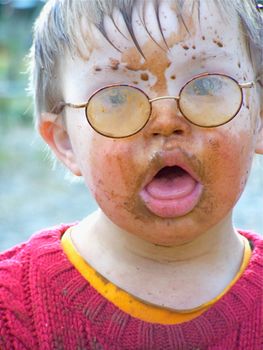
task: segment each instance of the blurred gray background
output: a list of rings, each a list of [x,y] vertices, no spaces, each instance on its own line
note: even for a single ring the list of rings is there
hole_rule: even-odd
[[[27,239],[37,230],[63,222],[72,222],[81,218],[96,208],[96,204],[83,184],[71,182],[65,178],[65,171],[59,168],[52,171],[52,163],[48,158],[45,146],[34,130],[32,120],[32,102],[25,92],[27,81],[25,55],[31,44],[31,27],[44,2],[40,0],[0,0],[0,252]],[[255,157],[251,175],[246,189],[235,210],[235,223],[237,227],[263,232],[263,157]]]

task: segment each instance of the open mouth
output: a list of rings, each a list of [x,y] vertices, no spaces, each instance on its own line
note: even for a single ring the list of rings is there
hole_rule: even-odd
[[[190,174],[180,167],[176,166],[170,167],[166,166],[159,171],[154,177],[151,182],[147,186],[147,190],[154,198],[165,199],[181,198],[190,193],[193,189],[196,183],[196,182]]]
[[[160,170],[155,176],[155,177],[160,178],[164,177],[168,177],[168,178],[180,176],[184,175],[185,171],[185,170],[178,166],[166,166]]]
[[[166,166],[160,170],[158,172],[144,188],[141,193],[141,197],[148,209],[158,216],[165,217],[176,217],[185,215],[193,209],[198,202],[201,192],[201,184],[196,180],[185,170],[181,166]]]

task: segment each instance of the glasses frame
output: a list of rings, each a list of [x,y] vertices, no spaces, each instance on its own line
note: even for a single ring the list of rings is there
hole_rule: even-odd
[[[221,126],[226,124],[230,122],[239,112],[243,104],[244,98],[243,89],[251,88],[255,85],[254,81],[249,82],[245,83],[240,83],[234,78],[226,74],[218,73],[203,73],[193,77],[184,84],[181,88],[179,92],[178,96],[166,95],[168,96],[161,96],[150,99],[148,95],[144,91],[137,87],[129,84],[113,84],[107,85],[93,92],[86,103],[78,104],[69,103],[61,102],[51,111],[55,113],[62,111],[64,107],[68,107],[78,109],[85,108],[85,115],[88,122],[91,127],[98,133],[106,137],[117,139],[125,138],[130,137],[136,134],[142,130],[146,126],[150,119],[152,114],[152,103],[161,100],[172,99],[177,101],[177,106],[181,114],[187,121],[196,126],[204,128],[212,128]],[[99,92],[105,89],[119,86],[130,87],[139,91],[146,97],[149,102],[150,106],[149,116],[146,121],[139,130],[133,133],[126,136],[110,136],[104,134],[98,130],[90,123],[87,111],[90,100]],[[211,76],[215,76],[216,75],[222,76],[230,79],[236,83],[240,90],[241,95],[240,104],[235,114],[228,120],[220,124],[213,126],[203,126],[193,122],[184,114],[180,107],[180,97],[184,88],[194,80],[199,78]]]

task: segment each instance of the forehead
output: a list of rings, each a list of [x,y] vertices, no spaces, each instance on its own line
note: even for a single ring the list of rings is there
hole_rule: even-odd
[[[89,51],[85,47],[82,51],[86,53],[84,61],[89,63],[89,68],[93,66],[99,70],[103,67],[120,68],[119,63],[123,63],[128,69],[135,71],[149,69],[150,64],[153,75],[159,80],[160,74],[164,80],[164,72],[159,72],[165,66],[169,67],[171,63],[176,64],[176,70],[187,70],[186,64],[190,60],[191,66],[188,74],[198,74],[204,72],[194,68],[198,65],[204,69],[210,69],[204,64],[215,59],[223,61],[237,61],[243,56],[249,63],[244,38],[241,34],[239,21],[237,15],[231,17],[231,21],[223,13],[213,0],[191,1],[184,1],[183,7],[178,6],[179,1],[173,0],[163,0],[159,2],[149,0],[145,1],[134,2],[134,6],[128,14],[115,7],[111,16],[104,16],[102,25],[99,31],[97,27],[89,28],[87,21],[83,16],[82,23],[82,33],[91,33],[88,38]],[[224,72],[224,68],[220,69],[222,65],[218,65],[218,70]]]
[[[148,88],[159,94],[161,90],[172,89],[175,79],[177,84],[183,84],[193,76],[210,71],[228,74],[242,81],[245,75],[250,79],[253,74],[243,36],[241,34],[238,17],[233,17],[231,21],[227,20],[213,1],[185,1],[185,5],[179,10],[177,6],[178,1],[170,0],[160,1],[158,8],[155,1],[145,1],[145,6],[136,6],[132,9],[130,19],[126,14],[115,8],[112,17],[104,16],[104,24],[101,30],[95,27],[89,28],[87,19],[83,17],[81,22],[84,41],[72,59],[67,54],[62,76],[64,80],[70,78],[76,85],[80,83],[76,81],[82,77],[84,84],[89,79],[89,85],[83,93],[83,97],[75,96],[79,99],[85,99],[92,92],[104,85],[120,82],[141,84],[145,81]],[[69,86],[68,82],[62,86]],[[137,4],[143,4],[140,0]]]
[[[121,52],[134,45],[143,56],[142,46],[150,39],[162,48],[171,48],[172,46],[197,37],[201,37],[205,42],[206,36],[210,37],[217,46],[223,47],[222,38],[229,39],[240,39],[241,33],[237,14],[233,14],[229,17],[222,12],[222,8],[213,0],[209,1],[204,0],[200,1],[195,0],[183,1],[170,0],[154,1],[149,0],[145,1],[133,2],[133,6],[128,13],[119,8],[115,7],[110,15],[104,15],[100,26],[93,27],[90,37],[90,50],[98,47],[98,43],[102,41],[97,37],[102,34],[107,41],[115,48]],[[87,22],[83,17],[82,26],[82,32],[87,32]],[[184,4],[179,6],[179,2]]]

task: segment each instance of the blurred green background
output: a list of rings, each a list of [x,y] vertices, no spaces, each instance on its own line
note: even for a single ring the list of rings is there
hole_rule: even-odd
[[[30,47],[32,39],[32,24],[44,4],[42,0],[0,0],[0,143],[0,251],[8,248],[27,239],[33,232],[42,228],[64,222],[76,221],[96,208],[96,204],[87,191],[83,184],[71,182],[65,179],[65,171],[59,168],[54,171],[44,145],[34,130],[32,118],[32,103],[26,92],[27,82],[27,63],[25,57]],[[252,173],[246,190],[237,206],[235,213],[235,224],[240,227],[263,232],[263,161],[256,157],[254,163]]]
[[[2,130],[18,124],[25,125],[31,124],[32,116],[32,112],[30,99],[26,96],[25,91],[27,80],[26,70],[27,66],[25,58],[25,54],[30,46],[32,38],[31,34],[32,30],[32,22],[39,12],[44,3],[39,0],[22,0],[12,1],[0,0],[0,86],[1,128]]]
[[[65,170],[60,168],[53,170],[52,163],[47,155],[46,147],[34,129],[32,116],[33,112],[32,100],[26,91],[28,82],[26,56],[31,45],[32,39],[32,26],[45,1],[37,0],[0,0],[0,251],[4,250],[27,239],[36,230],[63,222],[68,222],[80,219],[87,213],[92,211],[96,208],[96,204],[81,183],[72,183],[65,179]]]

